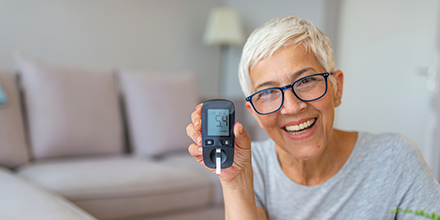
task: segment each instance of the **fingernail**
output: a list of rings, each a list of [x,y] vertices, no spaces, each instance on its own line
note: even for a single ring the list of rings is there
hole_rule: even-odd
[[[202,147],[199,147],[198,150],[200,152],[202,152]]]
[[[200,120],[197,120],[194,125],[196,127],[198,127],[196,126],[200,124]]]
[[[197,143],[200,145],[202,141],[202,138],[199,136],[197,139]]]
[[[196,106],[196,110],[198,110],[201,106],[201,104],[200,104]]]
[[[237,123],[237,126],[239,126],[238,133],[238,134],[242,134],[243,130],[243,126],[242,125]]]

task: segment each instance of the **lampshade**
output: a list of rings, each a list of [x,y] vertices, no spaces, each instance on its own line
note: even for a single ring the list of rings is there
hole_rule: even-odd
[[[228,8],[222,7],[213,9],[210,13],[206,27],[203,38],[204,43],[208,45],[214,45],[241,46],[244,42],[244,35],[239,15],[235,10]]]

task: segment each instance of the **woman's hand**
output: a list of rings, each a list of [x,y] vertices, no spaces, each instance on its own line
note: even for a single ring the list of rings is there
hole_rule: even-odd
[[[225,219],[230,220],[247,220],[266,219],[264,215],[259,214],[264,213],[264,209],[256,207],[254,194],[253,181],[253,174],[251,162],[251,140],[241,124],[237,122],[234,126],[235,143],[234,144],[234,161],[231,167],[222,170],[221,174],[219,176],[222,186],[224,198],[225,210]],[[187,126],[187,135],[195,142],[189,146],[189,152],[200,164],[204,165],[203,156],[201,127],[201,120],[202,104],[199,104],[191,116],[192,123]],[[204,166],[209,170],[215,174],[215,169],[212,169]]]
[[[224,183],[232,183],[235,179],[246,171],[246,173],[252,173],[251,160],[251,140],[243,127],[240,123],[236,122],[234,126],[235,143],[234,148],[234,161],[231,167],[222,170],[222,172],[219,176],[220,180]],[[201,113],[203,104],[199,104],[194,111],[191,116],[192,123],[187,126],[187,135],[195,142],[190,145],[188,149],[190,154],[201,164],[204,165],[203,156],[202,142],[201,125]],[[215,169],[212,169],[204,166],[209,170],[215,174]]]

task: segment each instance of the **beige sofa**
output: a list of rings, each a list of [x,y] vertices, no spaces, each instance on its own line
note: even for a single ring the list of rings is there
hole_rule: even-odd
[[[198,164],[186,151],[191,141],[186,135],[185,128],[190,121],[189,116],[198,102],[195,79],[192,75],[166,77],[155,74],[139,74],[120,71],[98,71],[52,66],[20,56],[16,58],[19,66],[19,72],[0,71],[0,83],[7,96],[7,103],[0,106],[0,219],[64,220],[77,219],[177,220],[224,219],[221,187],[217,177]]]

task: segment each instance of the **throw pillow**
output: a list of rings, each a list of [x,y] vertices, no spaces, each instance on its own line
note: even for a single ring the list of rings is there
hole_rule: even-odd
[[[35,61],[21,55],[15,55],[20,70],[22,86],[24,92],[30,136],[30,142],[34,157],[38,159],[51,157],[104,154],[114,154],[123,152],[123,130],[115,75],[113,71],[96,71],[54,66]]]
[[[142,74],[138,73],[132,73],[125,71],[120,71],[119,75],[124,98],[128,124],[129,138],[134,154],[146,156],[158,156],[175,151],[186,150],[192,140],[186,134],[186,127],[191,122],[190,115],[194,110],[198,102],[198,96],[196,86],[196,77],[192,74],[187,74],[171,75],[146,73]]]

